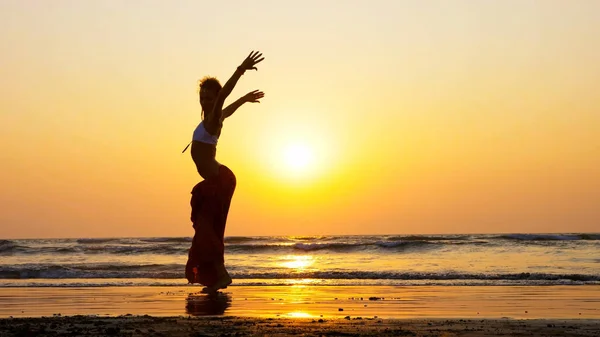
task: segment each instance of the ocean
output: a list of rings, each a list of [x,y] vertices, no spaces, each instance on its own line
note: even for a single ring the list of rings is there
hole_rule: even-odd
[[[233,279],[233,286],[316,285],[439,285],[443,286],[528,285],[600,285],[600,234],[497,234],[475,235],[399,235],[226,237],[226,266]],[[188,284],[183,272],[192,237],[157,237],[153,238],[104,238],[0,240],[0,287],[88,287],[111,286],[180,286]]]

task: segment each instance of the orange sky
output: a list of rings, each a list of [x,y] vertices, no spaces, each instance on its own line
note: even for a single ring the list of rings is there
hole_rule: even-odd
[[[228,102],[256,88],[267,93],[262,103],[244,106],[226,122],[216,158],[234,171],[238,179],[226,235],[294,235],[317,234],[556,232],[597,232],[600,225],[600,82],[600,26],[597,22],[600,1],[346,1],[343,6],[333,2],[309,1],[294,4],[280,1],[231,2],[175,1],[8,1],[0,2],[1,77],[0,124],[0,238],[147,236],[191,236],[189,192],[199,178],[188,152],[181,154],[201,116],[196,94],[196,81],[206,75],[217,76],[224,82],[252,48],[262,51],[266,58],[257,71],[244,75]],[[289,150],[301,146],[308,158],[304,168],[288,163]]]

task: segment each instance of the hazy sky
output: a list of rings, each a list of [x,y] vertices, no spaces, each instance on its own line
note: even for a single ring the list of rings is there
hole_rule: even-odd
[[[224,83],[251,50],[261,50],[266,58],[257,71],[245,74],[227,102],[257,88],[267,93],[262,103],[245,105],[225,122],[216,158],[231,168],[239,179],[225,235],[286,235],[408,233],[598,232],[600,227],[600,57],[600,1],[485,1],[403,1],[399,0],[331,1],[124,1],[0,0],[0,233],[0,238],[145,236],[191,236],[189,192],[200,179],[188,152],[181,154],[200,118],[196,84],[205,75],[215,75]],[[288,159],[294,154],[307,157],[303,166]]]

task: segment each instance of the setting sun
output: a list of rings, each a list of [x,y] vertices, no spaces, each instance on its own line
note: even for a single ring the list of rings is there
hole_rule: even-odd
[[[328,194],[323,188],[317,188],[325,182],[332,180],[332,172],[349,161],[349,154],[342,149],[343,133],[331,132],[332,128],[327,123],[323,123],[318,117],[326,113],[322,108],[308,104],[304,106],[289,109],[290,116],[302,116],[290,119],[280,119],[280,115],[275,115],[271,118],[264,121],[263,127],[270,132],[257,135],[257,141],[264,145],[264,149],[258,152],[249,148],[248,149],[257,155],[257,163],[261,166],[255,180],[267,178],[268,184],[262,184],[261,190],[265,191],[268,186],[276,190],[279,196],[285,190],[292,190],[311,189],[320,195]]]
[[[284,154],[285,162],[288,168],[289,169],[294,172],[301,172],[309,169],[314,159],[313,152],[306,145],[300,144],[293,144],[285,148]]]

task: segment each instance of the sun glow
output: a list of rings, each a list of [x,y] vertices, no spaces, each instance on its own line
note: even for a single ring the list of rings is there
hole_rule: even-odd
[[[344,189],[339,186],[345,186],[350,166],[346,164],[349,160],[342,145],[343,137],[336,134],[325,124],[311,118],[306,112],[313,110],[308,108],[295,113],[303,119],[282,120],[278,117],[266,120],[263,127],[270,131],[256,135],[263,148],[259,151],[247,148],[257,155],[252,158],[257,165],[248,165],[252,178],[244,181],[252,180],[259,188],[253,197],[258,205],[269,204],[269,209],[260,209],[270,214],[295,217],[306,212],[310,208],[316,217],[318,212],[323,212],[334,203],[341,202],[337,194]]]
[[[296,172],[300,172],[305,171],[310,168],[313,163],[314,159],[314,155],[312,150],[308,146],[304,144],[291,144],[284,149],[284,156],[287,167],[290,171]]]
[[[308,318],[315,317],[315,315],[310,314],[306,312],[297,311],[295,312],[291,312],[286,315],[287,316],[293,318]]]
[[[286,268],[295,269],[299,271],[304,269],[308,267],[314,263],[313,257],[311,256],[302,256],[290,255],[285,257],[285,261],[280,264]]]

